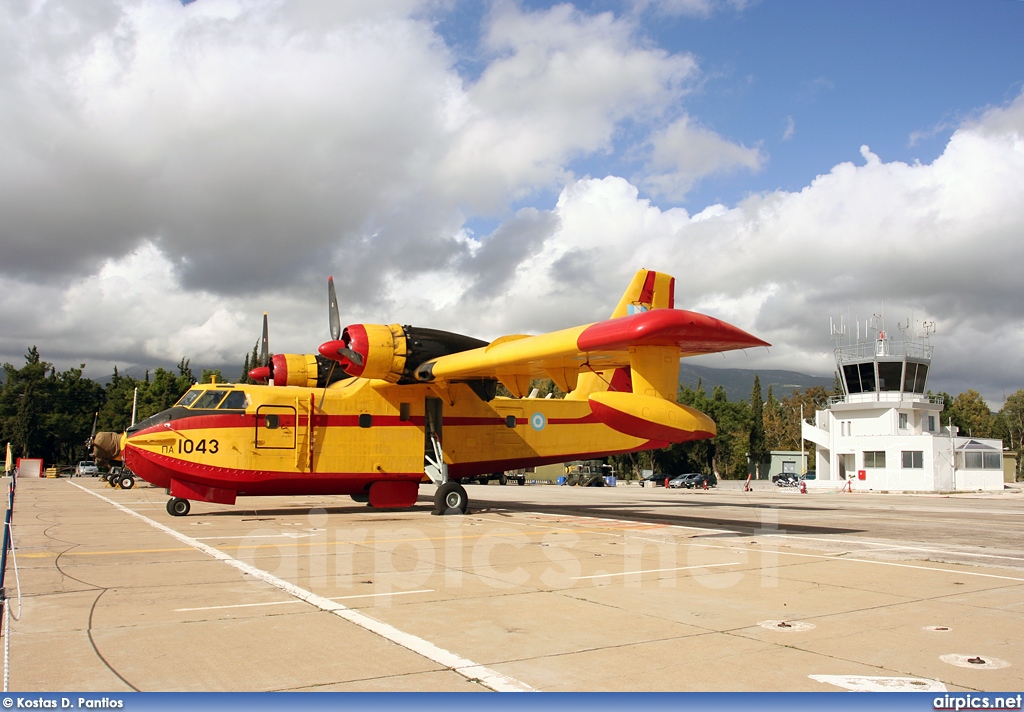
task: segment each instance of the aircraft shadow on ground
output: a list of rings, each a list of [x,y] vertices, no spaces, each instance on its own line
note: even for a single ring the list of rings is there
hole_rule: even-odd
[[[733,534],[750,535],[774,533],[805,534],[863,534],[863,529],[802,524],[786,521],[781,516],[775,524],[763,520],[755,512],[767,510],[806,512],[833,512],[836,508],[822,507],[803,507],[792,505],[760,505],[752,503],[736,503],[648,500],[642,503],[643,509],[616,503],[547,504],[494,501],[473,497],[470,502],[470,514],[513,512],[537,512],[554,515],[573,516],[589,516],[622,521],[691,527]],[[414,513],[429,515],[433,508],[432,499],[421,496],[417,504],[410,508],[396,509],[375,509],[361,503],[314,508],[328,516],[358,517],[364,522],[409,521],[407,517],[384,519],[381,515]],[[294,517],[315,509],[297,502],[295,506],[265,509],[257,506],[236,506],[204,512],[199,516],[236,518],[240,521],[270,520],[277,517]],[[749,519],[698,513],[721,508],[741,508],[752,511],[753,517]]]
[[[831,534],[864,534],[863,529],[802,524],[786,521],[781,517],[774,523],[764,521],[759,517],[748,519],[730,518],[726,516],[702,516],[692,511],[693,507],[700,507],[704,503],[688,503],[686,511],[678,512],[680,504],[675,502],[652,501],[644,503],[644,510],[615,503],[600,504],[582,503],[575,505],[485,501],[478,498],[469,502],[472,512],[479,513],[486,509],[519,511],[571,516],[589,516],[615,520],[691,527],[735,534],[752,535],[777,533],[826,535]],[[784,508],[746,504],[745,507],[761,510],[778,509]],[[814,508],[823,511],[833,511],[826,508]],[[733,506],[724,504],[718,506]]]

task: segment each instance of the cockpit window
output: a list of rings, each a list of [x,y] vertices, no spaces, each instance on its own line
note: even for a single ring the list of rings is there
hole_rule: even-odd
[[[200,398],[193,403],[192,409],[211,409],[216,408],[218,404],[224,397],[227,391],[221,390],[206,390]]]
[[[189,389],[179,400],[175,405],[179,407],[186,407],[190,405],[202,395],[203,391],[198,389]]]
[[[220,405],[218,409],[236,409],[240,410],[245,409],[248,401],[245,392],[241,391],[231,391]]]

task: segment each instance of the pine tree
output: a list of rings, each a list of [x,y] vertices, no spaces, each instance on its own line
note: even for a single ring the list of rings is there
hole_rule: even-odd
[[[755,375],[751,397],[751,422],[749,446],[749,454],[751,462],[755,469],[755,477],[760,480],[761,472],[761,466],[768,454],[766,446],[763,416],[763,407],[762,394],[759,376]]]

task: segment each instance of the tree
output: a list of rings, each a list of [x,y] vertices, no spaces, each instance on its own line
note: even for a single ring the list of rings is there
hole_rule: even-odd
[[[749,452],[750,460],[755,469],[755,476],[760,480],[761,472],[761,465],[768,455],[765,436],[762,394],[759,375],[755,375],[750,402],[751,420],[749,435]]]
[[[716,423],[717,433],[711,442],[713,447],[712,468],[715,475],[720,478],[746,476],[747,466],[746,454],[748,450],[750,423],[750,406],[746,401],[730,402],[722,385],[714,387],[707,413]]]
[[[766,446],[778,450],[788,450],[793,448],[792,428],[781,403],[775,399],[771,384],[768,390],[768,394],[763,413],[763,418]]]
[[[1004,445],[1017,454],[1017,463],[1016,480],[1024,471],[1024,389],[1020,389],[1007,398],[1002,408],[995,417],[1005,430]]]
[[[992,437],[995,423],[991,411],[979,393],[970,388],[967,392],[959,394],[951,403],[947,400],[941,417],[944,422],[951,420],[953,425],[959,428],[959,435],[964,436],[983,438]]]
[[[256,382],[249,376],[249,372],[254,368],[263,365],[260,361],[259,349],[261,340],[257,340],[252,350],[251,354],[246,354],[244,362],[241,376],[236,382],[242,384],[255,384]]]
[[[103,403],[103,388],[93,381],[82,378],[82,370],[76,367],[58,374],[51,364],[43,361],[34,345],[26,354],[25,366],[17,370],[10,364],[4,364],[5,381],[0,392],[0,432],[3,438],[10,442],[17,456],[41,458],[45,461],[69,464],[84,455],[84,444],[91,430],[94,415]]]
[[[128,376],[121,376],[115,365],[114,371],[105,390],[105,401],[99,411],[98,423],[97,427],[98,431],[121,432],[131,425],[131,418],[136,388],[140,385],[140,381]]]
[[[226,382],[220,370],[220,369],[209,370],[207,369],[203,369],[201,374],[200,383],[213,383],[215,378],[217,383],[222,383]]]

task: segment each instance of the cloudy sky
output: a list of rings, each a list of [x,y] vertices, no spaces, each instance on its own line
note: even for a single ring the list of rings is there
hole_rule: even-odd
[[[19,366],[29,345],[61,368],[82,363],[96,379],[119,367],[171,365],[180,360],[237,370],[258,336],[263,310],[270,311],[272,350],[308,353],[328,337],[325,279],[337,279],[343,322],[409,323],[491,338],[507,333],[536,333],[606,318],[635,269],[646,266],[677,276],[677,305],[723,318],[773,343],[773,348],[704,358],[706,366],[834,372],[829,317],[855,322],[883,312],[891,333],[900,321],[935,322],[932,390],[980,390],[994,408],[1024,384],[1024,286],[1024,3],[1017,0],[862,0],[853,4],[807,0],[597,0],[572,4],[463,0],[195,0],[7,0],[0,9],[0,359]]]

